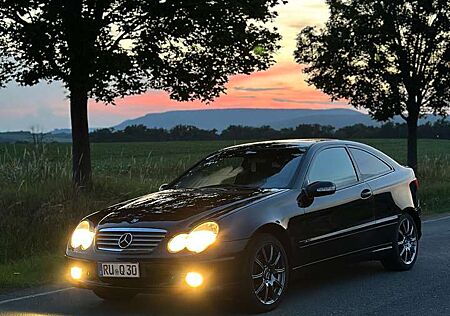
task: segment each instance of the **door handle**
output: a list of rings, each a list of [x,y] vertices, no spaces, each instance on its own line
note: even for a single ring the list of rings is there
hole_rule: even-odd
[[[367,199],[371,197],[372,195],[372,191],[369,189],[364,189],[361,193],[361,198],[363,199]]]

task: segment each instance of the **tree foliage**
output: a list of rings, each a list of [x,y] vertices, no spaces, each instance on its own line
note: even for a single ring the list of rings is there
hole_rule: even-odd
[[[304,70],[308,77],[308,82],[323,91],[334,99],[347,99],[354,107],[367,109],[375,119],[385,121],[399,114],[408,122],[411,141],[409,163],[414,165],[414,141],[418,118],[426,114],[433,113],[445,115],[450,105],[450,0],[327,0],[330,10],[330,16],[324,28],[305,27],[298,36],[298,43],[295,55],[297,62],[308,65]]]
[[[272,61],[271,53],[277,48],[276,41],[280,38],[276,31],[263,24],[270,21],[277,15],[272,9],[281,0],[246,0],[242,1],[226,0],[221,1],[203,0],[2,0],[0,7],[1,58],[14,62],[14,68],[3,63],[2,75],[26,85],[33,85],[42,80],[50,81],[59,80],[69,87],[73,73],[80,72],[88,79],[84,83],[90,98],[109,103],[118,97],[154,89],[167,90],[175,100],[190,100],[194,99],[211,100],[224,91],[224,85],[229,75],[240,73],[248,74],[256,70],[266,69]],[[253,48],[258,48],[258,54],[253,53]]]

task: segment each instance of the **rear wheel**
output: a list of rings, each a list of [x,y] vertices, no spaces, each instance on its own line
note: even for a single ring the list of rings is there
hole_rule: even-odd
[[[95,295],[104,300],[109,301],[128,301],[134,298],[137,294],[137,293],[131,290],[113,289],[94,289],[93,291]]]
[[[418,238],[418,232],[417,227],[412,217],[408,214],[405,214],[400,217],[399,223],[397,224],[395,236],[393,238],[393,248],[390,254],[381,261],[384,267],[389,270],[402,271],[411,269],[414,265],[417,259],[419,245]]]
[[[284,296],[287,289],[289,276],[289,264],[285,249],[278,239],[271,235],[267,234],[259,234],[251,241],[247,251],[246,266],[244,270],[244,293],[242,293],[246,301],[246,305],[249,310],[253,312],[264,312],[269,311],[277,307]]]

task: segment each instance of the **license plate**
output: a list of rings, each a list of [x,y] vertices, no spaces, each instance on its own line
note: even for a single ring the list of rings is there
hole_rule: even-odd
[[[99,276],[102,277],[125,278],[140,278],[139,263],[99,263]]]

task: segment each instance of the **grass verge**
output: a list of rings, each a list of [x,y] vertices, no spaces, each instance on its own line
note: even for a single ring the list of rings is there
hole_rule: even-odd
[[[65,274],[64,257],[57,255],[52,255],[48,254],[46,255],[38,256],[19,260],[8,264],[0,264],[0,285],[1,283],[0,292],[8,289],[29,287],[49,283],[60,282],[64,280]]]

